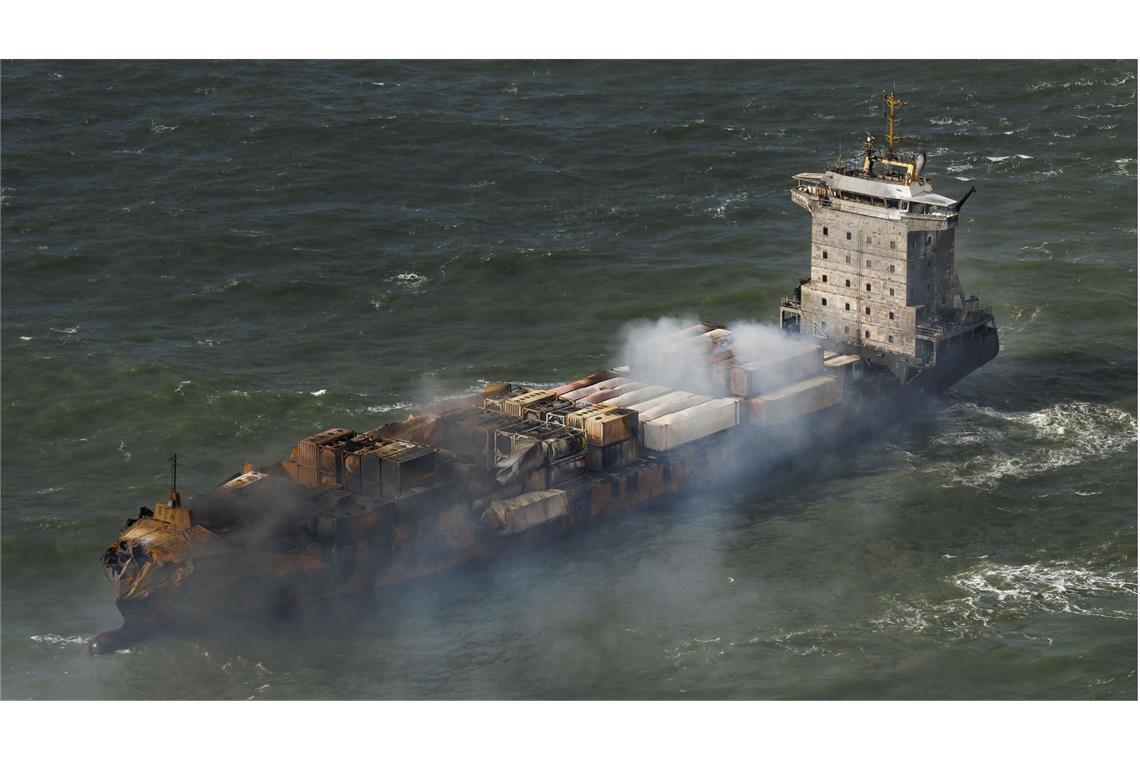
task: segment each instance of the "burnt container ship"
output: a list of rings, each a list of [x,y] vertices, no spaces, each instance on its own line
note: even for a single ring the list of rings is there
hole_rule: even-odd
[[[225,614],[280,608],[410,581],[595,523],[659,499],[835,441],[859,429],[860,420],[904,403],[911,393],[944,390],[998,354],[998,336],[992,311],[962,291],[955,268],[955,233],[963,203],[937,194],[923,174],[925,155],[905,157],[896,152],[896,98],[885,95],[888,128],[883,151],[868,136],[860,165],[795,175],[790,198],[811,216],[811,269],[779,306],[780,339],[757,345],[720,324],[694,324],[646,347],[630,366],[606,369],[550,389],[491,383],[478,395],[452,400],[364,432],[339,427],[303,437],[284,460],[269,466],[247,465],[212,491],[182,502],[174,481],[168,498],[129,521],[101,558],[125,626],[92,639],[93,653],[117,649],[154,628]],[[690,370],[672,385],[656,381],[680,364]]]

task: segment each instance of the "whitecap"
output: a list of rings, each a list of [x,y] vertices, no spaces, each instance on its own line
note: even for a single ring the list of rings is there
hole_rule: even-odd
[[[19,336],[19,340],[27,342],[28,341],[32,341],[34,338],[30,336]]]
[[[327,389],[320,389],[315,391],[310,392],[310,395],[317,397],[325,395],[327,393]]]
[[[1013,156],[986,156],[987,160],[995,163],[1000,162],[1007,160]]]
[[[389,282],[393,282],[402,288],[412,293],[419,292],[429,282],[429,278],[417,272],[401,272],[388,279]]]
[[[366,406],[365,411],[371,414],[383,414],[391,412],[410,408],[411,404],[404,402],[397,402],[393,404]]]
[[[48,633],[44,634],[30,635],[30,640],[49,646],[59,648],[63,648],[71,646],[86,646],[93,637],[90,635],[64,635]]]
[[[1004,412],[968,403],[957,405],[947,410],[949,424],[945,435],[934,438],[934,442],[949,447],[952,451],[939,457],[954,463],[943,487],[967,486],[991,491],[1004,481],[1019,481],[1062,468],[1111,457],[1134,447],[1137,441],[1137,419],[1127,411],[1110,406],[1083,402],[1065,402],[1034,412]],[[963,444],[975,448],[980,442],[990,450],[971,457],[962,452]],[[954,448],[962,453],[955,457]]]
[[[60,329],[56,328],[49,328],[49,330],[59,333],[64,334],[70,335],[74,335],[79,331],[79,326],[77,325],[72,327]]]

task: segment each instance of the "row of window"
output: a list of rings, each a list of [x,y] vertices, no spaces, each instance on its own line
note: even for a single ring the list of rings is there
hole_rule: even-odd
[[[826,226],[822,226],[822,234],[825,236],[829,236],[829,228]],[[845,234],[847,240],[852,240],[852,233],[848,230]],[[932,236],[927,234],[926,241],[928,245],[932,243]],[[896,241],[890,241],[889,245],[892,250],[896,247]],[[866,240],[868,244],[872,243],[872,237],[867,235]]]
[[[895,334],[888,334],[887,338],[889,343],[895,343]],[[870,330],[864,330],[864,338],[869,340],[872,336]],[[820,325],[821,329],[826,330],[828,324],[824,321],[820,321]],[[844,334],[850,334],[850,326],[844,325]]]
[[[870,316],[871,314],[871,306],[865,306],[864,309],[865,315]],[[888,311],[888,317],[891,321],[895,319],[895,311]],[[821,299],[821,306],[828,306],[828,299],[825,297]],[[851,304],[845,301],[845,311],[851,311]]]
[[[829,228],[825,226],[821,228],[823,236],[829,236]],[[889,241],[889,246],[892,250],[896,248],[896,241]],[[852,233],[848,231],[846,234],[846,240],[852,240]],[[872,237],[868,235],[866,238],[866,243],[871,244],[872,242]],[[930,243],[931,239],[928,235],[927,243]]]
[[[863,263],[866,268],[874,268],[874,260],[868,259]],[[888,267],[888,272],[892,274],[896,272],[896,265],[891,263]],[[829,259],[829,254],[827,250],[823,250],[821,253],[822,259]],[[845,254],[846,263],[851,264],[851,254]]]
[[[821,280],[824,284],[828,282],[828,274],[821,274]],[[872,291],[872,283],[865,283],[865,289],[868,293]],[[845,279],[845,287],[851,287],[851,279]],[[895,288],[889,288],[889,296],[895,296]]]

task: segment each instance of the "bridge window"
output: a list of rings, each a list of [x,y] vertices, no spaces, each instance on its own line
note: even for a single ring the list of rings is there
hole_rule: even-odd
[[[870,283],[866,283],[865,286],[866,291],[869,292],[871,291],[871,285]]]
[[[895,314],[893,311],[889,311],[889,318],[890,320],[894,320],[895,318]]]
[[[823,252],[822,250],[822,257],[823,259],[827,259],[828,257],[828,253],[825,249]]]
[[[894,336],[893,334],[888,336],[888,342],[890,343],[894,343]]]
[[[873,260],[869,259],[865,261],[865,264],[867,268],[873,268],[874,264]]]
[[[866,330],[864,334],[866,339],[867,338],[869,339],[871,336],[871,334],[869,330]]]
[[[896,269],[895,265],[891,264],[890,266],[889,264],[888,271],[891,273],[895,273]]]
[[[846,311],[850,311],[850,303],[845,303],[845,309]]]
[[[872,243],[872,239],[871,236],[867,236],[866,239],[866,243],[868,243],[868,244]]]
[[[851,262],[851,257],[849,253],[847,256],[846,254],[846,263],[850,264]]]
[[[894,288],[890,288],[889,290],[889,294],[890,296],[894,296],[895,294],[895,290]]]
[[[822,298],[821,300],[821,304],[824,306],[826,306],[828,302],[827,303],[827,298]]]
[[[825,236],[829,235],[828,234],[828,227],[824,226],[822,229],[822,234]]]
[[[928,235],[926,241],[927,244],[929,245],[932,241],[932,236]]]
[[[826,283],[827,281],[828,283],[828,275],[824,273],[821,277],[822,282]]]
[[[849,240],[852,238],[851,232],[847,232],[846,235],[846,239]]]
[[[851,287],[851,281],[852,280],[849,279],[845,280],[845,287]]]
[[[890,241],[889,247],[892,249],[896,249],[896,245],[895,241]]]
[[[849,326],[844,326],[844,332],[845,334],[849,334],[850,333],[850,329]]]

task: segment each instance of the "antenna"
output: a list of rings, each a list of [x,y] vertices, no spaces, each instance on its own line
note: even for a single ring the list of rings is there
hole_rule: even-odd
[[[180,497],[177,491],[177,453],[172,453],[168,459],[169,464],[170,462],[171,484],[168,505],[172,507],[176,507],[180,506]]]
[[[893,158],[895,145],[900,143],[903,138],[895,134],[895,128],[901,121],[895,114],[895,109],[906,104],[896,97],[893,89],[888,93],[883,93],[883,98],[887,108],[887,121],[888,129],[886,137],[887,145],[887,155]]]

